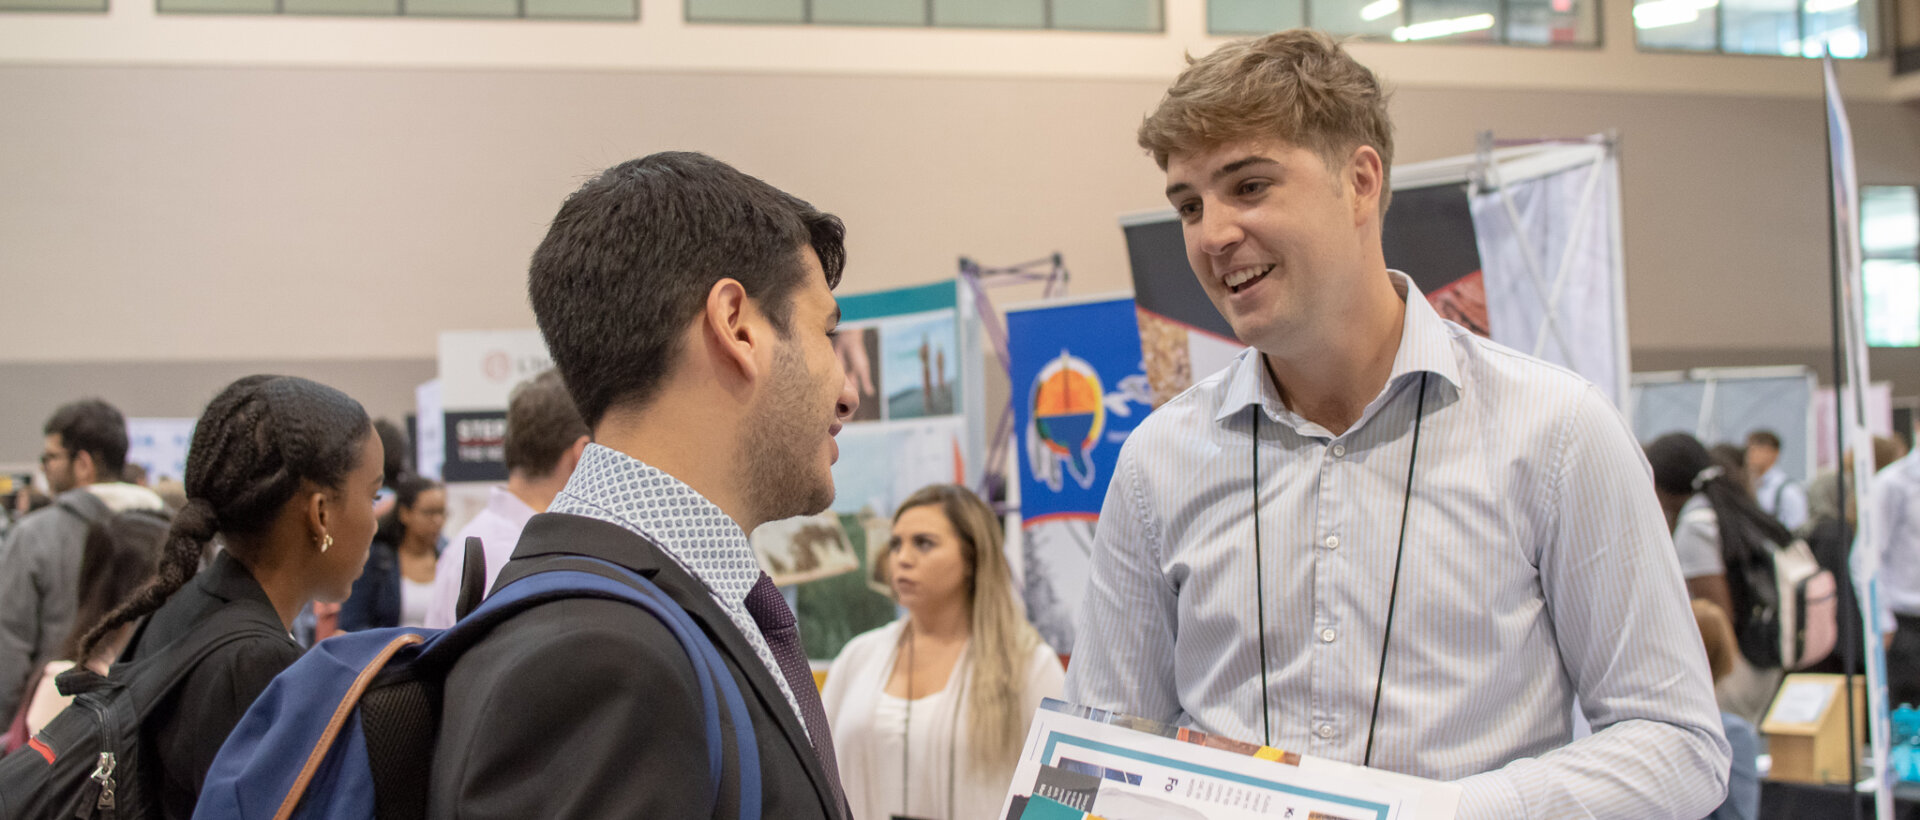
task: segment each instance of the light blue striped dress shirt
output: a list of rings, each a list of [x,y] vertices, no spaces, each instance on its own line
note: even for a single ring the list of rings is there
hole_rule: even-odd
[[[1389,382],[1350,429],[1338,436],[1286,409],[1252,350],[1152,413],[1125,443],[1100,519],[1067,689],[1069,700],[1250,740],[1264,740],[1256,601],[1264,596],[1271,746],[1359,764],[1366,746],[1422,376],[1429,373],[1399,591],[1374,746],[1373,766],[1463,784],[1462,818],[1701,818],[1720,804],[1730,760],[1704,654],[1647,464],[1622,417],[1596,389],[1576,375],[1477,337],[1439,317],[1402,273],[1392,273],[1408,306]],[[1264,413],[1259,446],[1262,566],[1256,566],[1251,508],[1252,409]],[[1570,744],[1575,695],[1596,734]]]

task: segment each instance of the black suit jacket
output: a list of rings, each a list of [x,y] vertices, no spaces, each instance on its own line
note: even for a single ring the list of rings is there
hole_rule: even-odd
[[[691,661],[667,628],[647,612],[616,600],[578,599],[542,604],[505,622],[464,654],[446,677],[441,724],[432,772],[430,818],[702,818],[709,778],[700,692]],[[619,526],[579,516],[543,513],[532,518],[494,588],[584,555],[622,565],[650,579],[688,612],[712,640],[743,694],[758,743],[765,818],[845,818],[801,724],[771,674],[704,585],[651,542]],[[723,769],[720,817],[737,812],[737,770]],[[722,712],[725,759],[733,759],[733,737]]]

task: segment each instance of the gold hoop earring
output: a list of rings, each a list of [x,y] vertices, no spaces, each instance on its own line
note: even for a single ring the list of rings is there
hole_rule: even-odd
[[[320,544],[320,551],[324,554],[329,549],[333,542],[333,539],[330,534],[326,534]]]

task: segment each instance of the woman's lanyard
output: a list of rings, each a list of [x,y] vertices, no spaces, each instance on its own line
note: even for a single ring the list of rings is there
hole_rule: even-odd
[[[910,767],[911,719],[914,703],[913,677],[915,657],[915,640],[912,630],[912,621],[905,625],[907,676],[906,697],[904,701],[905,714],[901,738],[901,813],[891,815],[891,820],[922,820],[907,813],[910,803]],[[950,716],[948,735],[947,776],[947,819],[952,820],[954,812],[955,764],[955,747],[957,732],[958,700],[949,710]],[[958,696],[964,697],[964,685]],[[953,677],[949,674],[949,687]]]

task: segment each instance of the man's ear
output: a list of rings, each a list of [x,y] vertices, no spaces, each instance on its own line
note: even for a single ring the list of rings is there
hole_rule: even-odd
[[[1355,148],[1348,158],[1346,180],[1353,198],[1353,217],[1356,225],[1368,219],[1377,219],[1379,215],[1379,202],[1383,193],[1384,169],[1379,153],[1372,146],[1362,145]]]
[[[700,319],[702,336],[712,347],[712,353],[748,382],[758,378],[761,365],[756,359],[757,346],[764,344],[762,323],[758,322],[758,307],[747,295],[742,284],[732,278],[723,278],[710,287]]]
[[[83,486],[95,483],[100,480],[97,463],[90,452],[82,450],[76,450],[70,458],[69,467],[76,486]]]

